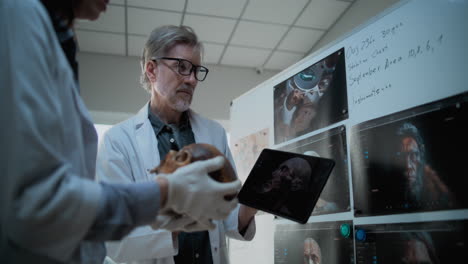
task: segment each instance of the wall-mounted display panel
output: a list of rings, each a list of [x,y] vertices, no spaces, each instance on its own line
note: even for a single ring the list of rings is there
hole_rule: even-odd
[[[353,227],[351,221],[339,221],[335,222],[325,222],[301,225],[295,224],[277,224],[274,236],[274,256],[275,264],[286,263],[298,263],[311,264],[316,263],[343,264],[354,263]]]
[[[468,197],[466,193],[468,186],[468,168],[465,163],[467,159],[465,151],[468,147],[468,93],[463,94],[365,122],[352,127],[350,149],[353,180],[353,190],[356,216],[388,214],[468,208]]]
[[[327,126],[340,121],[348,117],[348,112],[345,67],[345,55],[344,48],[342,48],[310,66],[283,82],[274,87],[274,118],[275,144],[277,144]]]
[[[404,223],[355,226],[356,248],[356,263],[359,264],[411,264],[465,263],[468,258],[468,246],[467,242],[468,228],[468,221],[438,221],[436,222]]]
[[[348,163],[346,141],[346,130],[344,126],[340,126],[330,130],[281,147],[280,150],[291,152],[317,156],[333,159],[335,162],[335,166],[328,180],[311,215],[317,215],[326,214],[349,211],[350,209],[350,200],[348,168]]]

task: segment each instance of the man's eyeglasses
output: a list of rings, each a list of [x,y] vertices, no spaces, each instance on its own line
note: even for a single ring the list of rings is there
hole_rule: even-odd
[[[199,81],[204,81],[209,71],[206,67],[199,65],[195,65],[189,61],[184,59],[176,58],[164,57],[160,57],[158,58],[152,58],[153,61],[160,60],[169,60],[178,61],[177,65],[178,73],[184,76],[189,76],[193,71],[194,73],[195,79]]]

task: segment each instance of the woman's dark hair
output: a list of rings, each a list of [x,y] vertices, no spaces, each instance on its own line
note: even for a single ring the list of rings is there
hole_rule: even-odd
[[[41,0],[42,3],[48,12],[50,17],[53,18],[54,23],[55,23],[55,19],[63,21],[70,27],[73,23],[75,17],[74,16],[74,9],[77,5],[79,1],[80,0]]]
[[[80,0],[41,0],[48,13],[61,46],[70,65],[73,71],[75,80],[78,84],[78,63],[76,59],[77,45],[75,38],[75,34],[72,28],[75,17],[73,12],[80,2]]]

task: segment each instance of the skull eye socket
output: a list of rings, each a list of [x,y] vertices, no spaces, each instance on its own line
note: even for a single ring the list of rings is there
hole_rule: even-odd
[[[187,161],[190,157],[189,153],[188,153],[185,151],[181,151],[175,156],[175,160],[178,162],[183,162]]]

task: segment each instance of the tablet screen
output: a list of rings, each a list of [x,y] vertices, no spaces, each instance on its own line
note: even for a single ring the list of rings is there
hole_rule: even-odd
[[[238,195],[239,202],[248,206],[288,219],[301,223],[306,223],[336,162],[330,159],[269,149],[264,149],[261,153]]]

